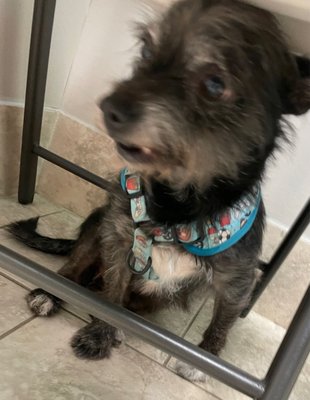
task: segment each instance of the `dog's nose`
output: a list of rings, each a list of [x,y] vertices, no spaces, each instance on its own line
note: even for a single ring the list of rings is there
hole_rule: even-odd
[[[118,131],[125,128],[129,123],[133,121],[135,115],[134,114],[132,105],[127,101],[120,99],[113,95],[101,100],[100,107],[103,112],[105,123],[108,129],[113,131],[117,130]]]

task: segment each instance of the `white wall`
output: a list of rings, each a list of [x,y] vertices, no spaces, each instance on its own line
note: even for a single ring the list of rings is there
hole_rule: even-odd
[[[33,0],[0,0],[0,100],[5,101],[21,101],[24,97],[29,47],[32,14]]]
[[[32,18],[34,0],[0,0],[0,101],[10,103],[23,103],[25,95],[27,70]],[[73,61],[79,42],[81,33],[88,11],[91,0],[59,0],[56,7],[55,18],[51,48],[48,78],[46,96],[46,106],[58,108],[61,106],[65,88]]]
[[[66,86],[72,66],[80,41],[82,31],[88,15],[91,0],[57,0],[56,5],[55,15],[52,39],[50,57],[46,94],[46,105],[50,107],[61,108]]]
[[[293,145],[285,145],[280,153],[276,153],[277,156],[275,161],[271,161],[268,168],[264,187],[263,188],[263,194],[266,206],[267,215],[274,224],[286,229],[290,226],[305,203],[310,196],[310,111],[302,117],[293,117],[288,118],[295,128],[295,135],[293,135]],[[310,226],[306,231],[305,238],[310,241]]]
[[[110,1],[92,0],[88,16],[83,31],[64,97],[63,110],[67,113],[91,125],[95,123],[96,110],[95,105],[99,98],[108,92],[116,81],[129,75],[131,62],[137,51],[136,41],[134,35],[135,23],[146,19],[150,14],[149,2],[138,0],[116,0]]]
[[[306,21],[310,22],[310,5],[309,0],[245,0],[249,3],[251,3],[257,6],[268,10],[275,13],[292,17],[297,19],[300,21]]]

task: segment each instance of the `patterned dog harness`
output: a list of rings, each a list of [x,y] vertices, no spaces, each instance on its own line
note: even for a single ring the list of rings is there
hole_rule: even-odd
[[[236,244],[251,228],[255,220],[259,207],[261,199],[260,190],[258,186],[254,188],[253,193],[245,196],[232,207],[214,218],[208,220],[202,224],[199,224],[195,221],[188,224],[177,224],[171,227],[161,226],[154,227],[151,235],[147,235],[143,230],[143,223],[150,221],[147,211],[146,202],[139,175],[134,173],[131,175],[127,169],[123,169],[120,174],[120,179],[122,188],[127,194],[130,199],[131,213],[135,228],[134,233],[133,245],[128,255],[127,263],[133,273],[141,275],[146,279],[155,280],[159,278],[154,271],[152,265],[152,245],[178,244],[194,255],[203,257],[208,256],[212,256],[224,251]]]

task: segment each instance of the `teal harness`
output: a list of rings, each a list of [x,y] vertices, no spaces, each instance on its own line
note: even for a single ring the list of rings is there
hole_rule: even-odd
[[[159,279],[152,266],[152,245],[177,244],[193,255],[203,257],[212,256],[222,252],[233,246],[250,230],[255,220],[260,205],[261,197],[259,186],[255,187],[252,194],[247,194],[232,207],[214,218],[207,220],[201,226],[195,221],[188,224],[177,224],[171,227],[163,226],[157,226],[153,228],[151,235],[147,235],[143,229],[143,223],[150,221],[147,211],[146,202],[141,183],[140,176],[135,173],[129,173],[128,169],[123,169],[120,174],[120,179],[122,188],[127,194],[130,199],[131,213],[135,227],[133,245],[127,259],[128,265],[133,273],[141,275],[146,279],[156,280]]]

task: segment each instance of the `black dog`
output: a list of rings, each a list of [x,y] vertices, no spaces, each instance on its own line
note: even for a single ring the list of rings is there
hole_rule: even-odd
[[[9,228],[14,235],[32,247],[56,254],[70,253],[69,262],[58,272],[67,278],[99,292],[104,298],[135,311],[153,310],[173,305],[186,307],[193,289],[214,287],[216,296],[213,318],[199,346],[217,355],[223,347],[229,329],[248,303],[255,283],[255,271],[259,264],[264,222],[264,208],[259,189],[267,159],[284,136],[282,114],[302,114],[310,108],[310,85],[308,65],[304,58],[298,61],[291,55],[275,20],[269,13],[235,0],[186,0],[177,3],[157,22],[140,29],[142,51],[131,78],[117,85],[113,93],[102,101],[101,106],[109,135],[114,139],[119,152],[128,162],[133,174],[124,171],[113,187],[108,205],[94,211],[82,225],[77,241],[46,239],[35,232],[37,219],[15,223]],[[95,319],[74,336],[71,343],[76,356],[94,359],[108,357],[112,347],[119,344],[121,336],[119,330]],[[58,310],[62,301],[37,288],[28,295],[28,304],[36,315],[49,315]],[[180,362],[178,372],[188,379],[202,380],[203,374]]]

